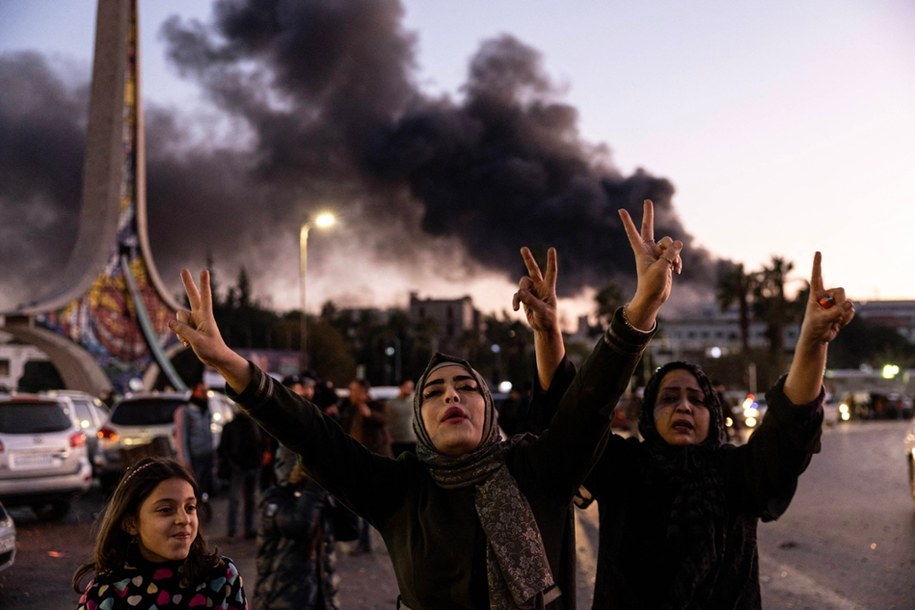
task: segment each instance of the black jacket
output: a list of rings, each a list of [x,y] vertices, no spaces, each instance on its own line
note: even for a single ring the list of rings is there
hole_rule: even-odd
[[[234,419],[226,424],[222,430],[218,452],[221,470],[224,466],[237,470],[250,470],[257,469],[261,463],[261,434],[256,422],[243,413],[239,413]]]
[[[334,583],[335,561],[330,519],[331,515],[328,494],[316,484],[312,482],[302,485],[273,486],[265,491],[259,506],[259,521],[257,545],[257,582],[255,588],[253,610],[337,610],[339,606],[336,599],[337,592]]]
[[[444,488],[434,482],[427,468],[414,454],[403,454],[397,460],[375,455],[344,432],[336,422],[325,416],[317,406],[302,399],[252,365],[252,381],[240,395],[231,394],[267,431],[300,456],[301,462],[315,480],[378,529],[386,543],[405,605],[412,608],[431,610],[440,608],[477,610],[488,606],[489,595],[486,571],[486,539],[474,506],[474,487]],[[547,607],[551,610],[575,608],[574,557],[568,554],[571,533],[569,517],[572,497],[593,462],[594,454],[609,427],[609,404],[614,404],[623,391],[650,337],[631,332],[618,314],[565,394],[548,431],[538,438],[528,437],[515,444],[506,457],[506,465],[530,505],[541,532],[548,559],[563,595]]]

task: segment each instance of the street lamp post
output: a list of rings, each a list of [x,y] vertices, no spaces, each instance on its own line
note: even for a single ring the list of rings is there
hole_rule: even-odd
[[[303,371],[307,369],[309,362],[307,343],[308,339],[306,305],[307,252],[308,237],[312,225],[310,219],[306,216],[300,227],[299,236],[300,292],[301,319],[300,324],[300,367]],[[324,229],[332,227],[337,220],[331,212],[322,212],[315,217],[314,224],[315,228]]]

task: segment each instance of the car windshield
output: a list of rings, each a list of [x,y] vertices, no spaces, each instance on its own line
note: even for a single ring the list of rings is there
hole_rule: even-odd
[[[185,402],[180,399],[154,398],[147,399],[137,399],[123,402],[117,405],[111,415],[111,422],[118,425],[141,426],[162,425],[169,424],[173,421],[174,411]]]
[[[0,403],[0,433],[15,434],[34,434],[65,431],[73,425],[59,404],[55,402],[38,402],[20,403],[10,402],[8,403]]]

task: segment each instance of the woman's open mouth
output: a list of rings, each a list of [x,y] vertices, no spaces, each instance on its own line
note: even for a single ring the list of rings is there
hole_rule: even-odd
[[[681,419],[674,422],[671,427],[675,430],[682,432],[690,432],[694,431],[695,427],[691,421],[685,419]]]
[[[458,407],[450,407],[445,413],[442,419],[443,422],[450,423],[458,423],[464,420],[468,419],[467,414],[463,410]]]

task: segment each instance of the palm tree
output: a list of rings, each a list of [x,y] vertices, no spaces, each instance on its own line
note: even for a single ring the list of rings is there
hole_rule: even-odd
[[[725,313],[732,305],[737,304],[739,315],[739,325],[742,355],[747,355],[749,351],[750,313],[750,296],[754,289],[755,279],[755,274],[747,274],[742,263],[736,264],[729,261],[719,270],[716,288],[716,299],[721,311]]]
[[[778,370],[784,369],[782,365],[784,358],[784,342],[783,331],[785,326],[795,320],[797,315],[786,299],[784,289],[788,274],[793,270],[794,264],[781,257],[773,256],[770,265],[765,267],[759,272],[758,279],[754,288],[754,307],[756,315],[767,324],[766,333],[769,342],[771,355],[775,360]]]

